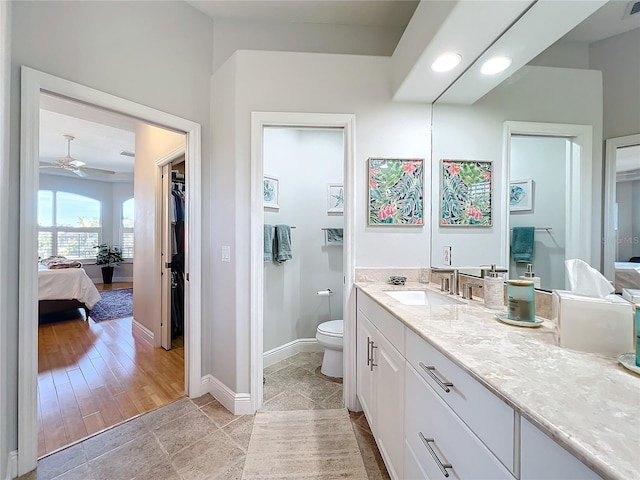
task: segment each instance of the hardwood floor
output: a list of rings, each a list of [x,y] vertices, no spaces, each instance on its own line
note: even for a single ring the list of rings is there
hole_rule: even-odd
[[[153,347],[142,338],[132,334],[132,317],[98,323],[84,320],[82,310],[77,310],[77,317],[40,326],[38,341],[39,370],[38,381],[38,455],[42,456],[125,420],[168,404],[184,396],[184,349],[179,343],[170,351]]]

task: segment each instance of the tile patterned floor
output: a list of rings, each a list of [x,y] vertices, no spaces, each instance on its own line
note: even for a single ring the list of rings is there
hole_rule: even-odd
[[[209,394],[196,399],[184,398],[157,410],[140,416],[107,431],[40,460],[37,470],[21,477],[22,480],[240,480],[253,426],[254,415],[234,416]],[[300,354],[264,371],[269,389],[265,388],[265,399],[269,394],[269,400],[265,402],[265,409],[274,410],[309,409],[328,408],[342,408],[342,384],[328,380],[316,371],[319,356],[315,354]],[[349,414],[369,480],[385,480],[389,478],[365,417],[361,412]]]
[[[309,353],[299,353],[267,368],[264,371],[265,382],[264,389],[264,410],[272,411],[293,410],[334,409],[343,408],[343,391],[341,379],[331,379],[320,372],[323,352],[311,352]]]

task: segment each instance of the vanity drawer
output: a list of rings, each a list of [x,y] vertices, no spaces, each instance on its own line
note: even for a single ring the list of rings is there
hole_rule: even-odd
[[[513,471],[514,441],[514,411],[487,389],[420,337],[407,329],[406,338],[406,357],[417,373],[481,440],[500,460],[509,470]]]
[[[420,477],[411,480],[418,480],[418,478],[435,479],[444,478],[446,473],[451,479],[496,480],[502,479],[513,480],[514,478],[504,466],[433,390],[410,365],[406,365],[405,430],[406,442],[411,451],[405,451],[405,465],[413,475],[420,473]],[[421,472],[426,473],[423,477]]]
[[[358,290],[357,295],[357,309],[365,315],[368,319],[391,343],[400,353],[404,355],[405,345],[404,326],[401,321],[392,315],[362,291]]]

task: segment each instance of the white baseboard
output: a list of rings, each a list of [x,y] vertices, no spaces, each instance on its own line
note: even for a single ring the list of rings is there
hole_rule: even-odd
[[[315,338],[305,338],[301,339],[298,339],[270,350],[264,353],[264,369],[279,362],[298,353],[305,352],[322,352],[323,348]]]
[[[256,413],[252,410],[251,403],[250,394],[246,393],[235,393],[224,384],[210,374],[203,376],[202,379],[202,392],[208,392],[226,408],[235,415],[243,415]]]
[[[137,332],[144,340],[148,342],[152,345],[154,345],[154,333],[150,330],[138,322],[134,319],[132,322],[132,327],[134,335]]]
[[[12,480],[17,478],[18,454],[17,450],[15,450],[11,452],[10,451],[7,463],[7,470],[5,478],[7,480]]]

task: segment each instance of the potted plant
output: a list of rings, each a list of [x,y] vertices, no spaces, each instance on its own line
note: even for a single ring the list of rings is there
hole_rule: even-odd
[[[107,242],[93,247],[98,249],[96,260],[96,265],[102,265],[102,275],[104,284],[111,284],[114,270],[114,266],[117,266],[119,262],[123,261],[123,259],[119,247],[110,246]]]

